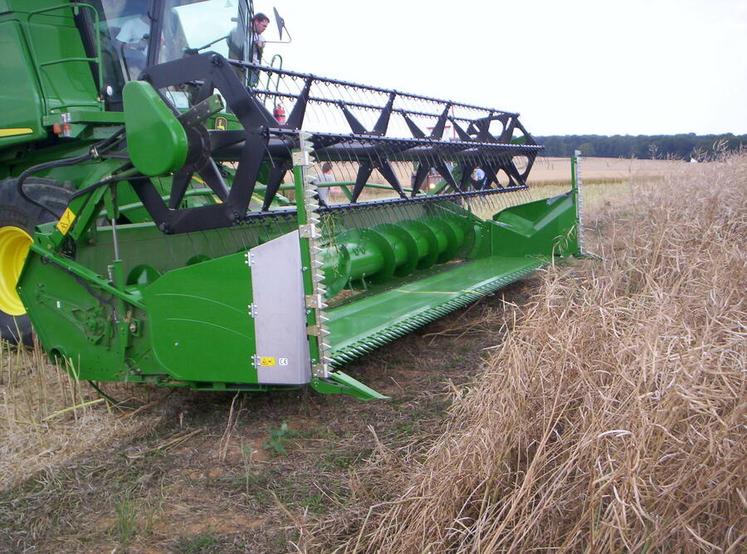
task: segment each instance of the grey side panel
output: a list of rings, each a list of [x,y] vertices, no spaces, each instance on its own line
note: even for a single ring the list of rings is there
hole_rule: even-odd
[[[256,247],[250,251],[254,317],[255,321],[256,359],[259,384],[304,384],[309,382],[311,375],[305,311],[305,301],[301,265],[299,236],[297,230]]]

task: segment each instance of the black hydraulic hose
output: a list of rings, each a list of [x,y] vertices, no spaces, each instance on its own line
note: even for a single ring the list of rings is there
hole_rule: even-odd
[[[106,152],[111,149],[123,138],[122,136],[125,132],[125,127],[121,127],[108,138],[98,143],[93,146],[96,150],[99,155]]]
[[[89,385],[103,398],[107,401],[113,406],[117,406],[123,403],[118,401],[102,390],[98,384],[92,380],[88,380]]]
[[[25,170],[18,176],[16,185],[19,196],[29,203],[38,207],[58,220],[63,215],[54,212],[46,206],[27,195],[23,189],[24,181],[34,174],[41,171],[78,164],[98,157],[103,153],[114,147],[121,139],[125,128],[121,128],[110,137],[92,146],[87,153],[76,157],[46,162],[30,167]]]
[[[116,182],[125,180],[130,181],[146,179],[151,178],[143,175],[128,175],[121,173],[120,174],[112,175],[75,192],[70,198],[73,199],[87,194],[103,186]],[[122,169],[125,171],[130,167],[126,167]]]
[[[52,216],[57,220],[63,215],[55,212],[46,206],[27,195],[23,189],[24,181],[29,177],[35,173],[49,169],[73,165],[89,160],[93,158],[93,154],[89,152],[87,154],[71,158],[42,163],[31,167],[22,172],[17,179],[17,191],[20,197],[29,203],[38,207]]]

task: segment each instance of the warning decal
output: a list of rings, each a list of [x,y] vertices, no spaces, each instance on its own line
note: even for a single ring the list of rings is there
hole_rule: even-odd
[[[272,367],[276,365],[276,361],[275,357],[268,356],[264,356],[260,358],[260,366],[267,367]]]
[[[63,235],[67,234],[76,218],[76,214],[71,211],[69,206],[62,215],[56,226],[56,227]]]

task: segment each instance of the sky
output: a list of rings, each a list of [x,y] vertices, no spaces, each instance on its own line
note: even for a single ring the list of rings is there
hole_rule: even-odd
[[[281,13],[294,40],[289,44],[268,44],[265,56],[281,53],[285,68],[518,112],[524,125],[535,135],[570,134],[602,134],[747,133],[747,0],[554,0],[510,1],[380,0],[255,0],[255,9],[273,18],[273,6]],[[273,20],[265,38],[278,38]]]

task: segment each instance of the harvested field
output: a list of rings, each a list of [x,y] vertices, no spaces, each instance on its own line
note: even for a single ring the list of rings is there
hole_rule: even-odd
[[[651,178],[656,178],[682,170],[686,163],[678,160],[646,160],[619,158],[582,158],[584,180],[599,183],[608,183],[628,181],[632,179]],[[564,158],[544,157],[540,156],[536,160],[530,175],[530,184],[557,183],[566,182],[570,173],[570,159]]]
[[[105,387],[119,404],[104,403],[92,389],[45,362],[42,354],[2,348],[0,356],[0,550],[4,552],[387,552],[612,551],[742,552],[747,531],[746,403],[747,267],[747,157],[708,164],[663,163],[650,173],[634,169],[613,185],[589,171],[595,160],[585,160],[588,247],[601,257],[556,266],[431,325],[351,365],[349,372],[392,397],[392,401],[368,403],[301,392],[237,396],[123,386]],[[556,184],[535,188],[538,196],[554,193]]]
[[[577,551],[743,551],[746,531],[747,435],[745,431],[747,370],[746,288],[747,284],[747,161],[744,157],[691,173],[669,174],[659,184],[635,183],[629,205],[599,214],[591,224],[596,233],[594,248],[603,258],[597,262],[549,269],[528,303],[520,308],[519,323],[486,361],[482,373],[467,386],[454,391],[443,433],[417,446],[399,451],[382,448],[377,461],[360,473],[359,508],[310,530],[310,538],[348,536],[336,544],[345,552],[481,552],[542,550]]]

